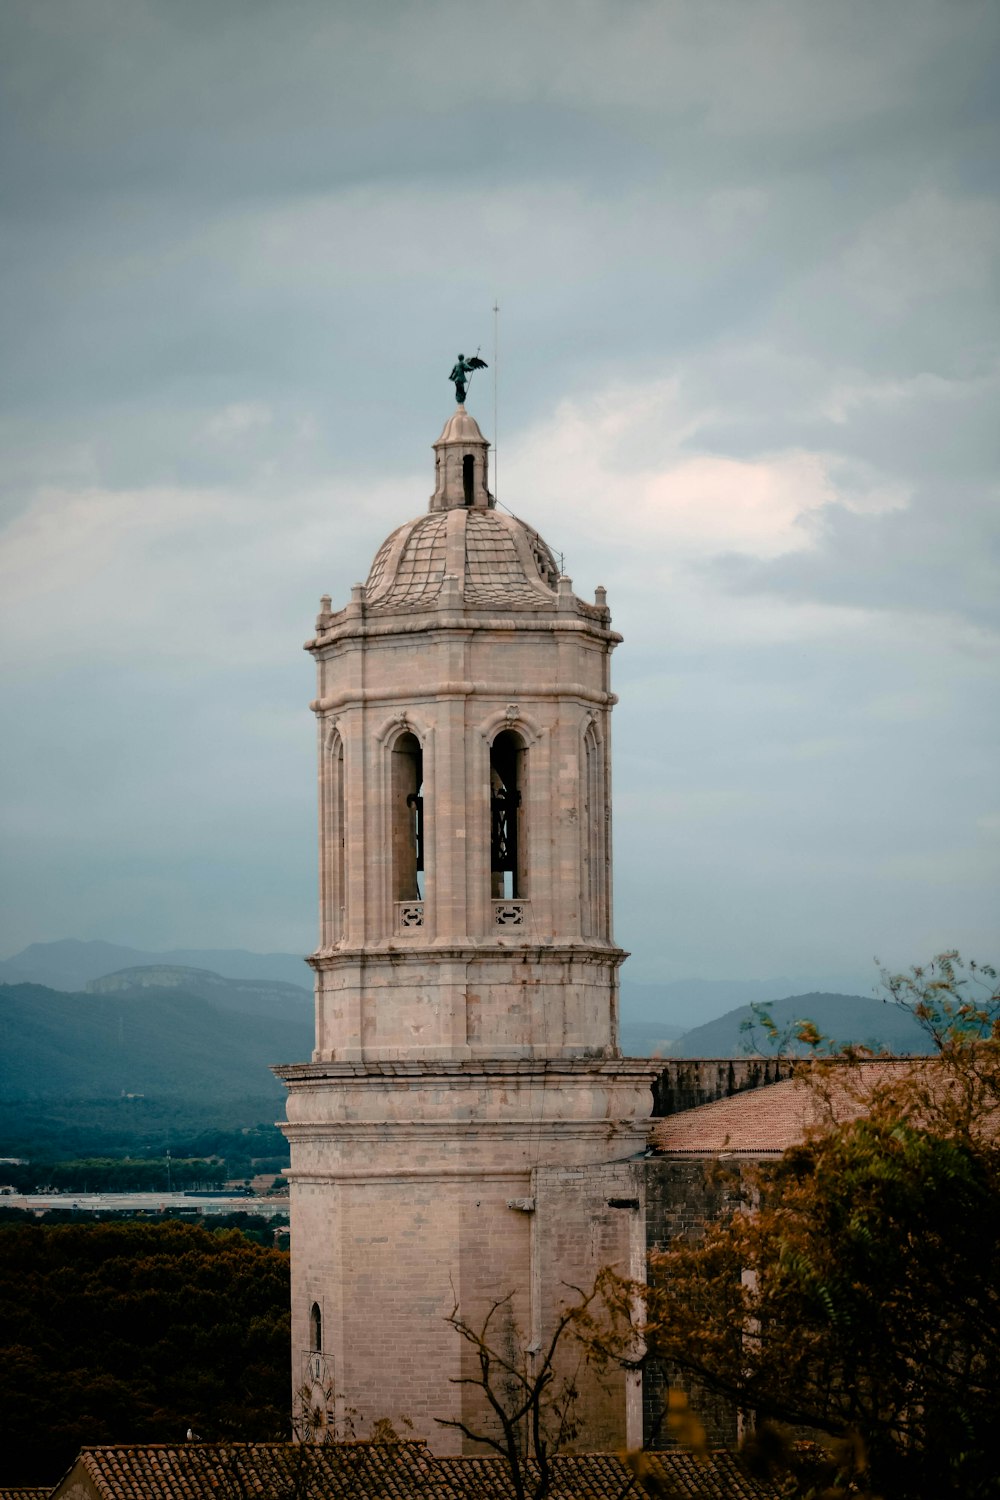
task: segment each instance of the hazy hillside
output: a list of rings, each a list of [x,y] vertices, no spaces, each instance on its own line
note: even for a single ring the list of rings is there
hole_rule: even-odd
[[[161,953],[144,951],[100,941],[65,940],[32,944],[6,960],[0,961],[0,982],[16,983],[31,982],[59,990],[82,991],[89,981],[125,968],[165,964],[203,969],[233,979],[276,980],[309,989],[312,976],[302,957],[283,953],[252,953],[245,950],[219,950],[177,949]]]
[[[620,1046],[624,1055],[631,1057],[662,1056],[676,1052],[678,1039],[684,1034],[682,1028],[673,1025],[644,1021],[632,1021],[623,1017],[620,1022]]]
[[[790,978],[783,977],[761,980],[722,980],[693,978],[657,983],[630,980],[626,966],[621,986],[621,1015],[623,1023],[652,1023],[688,1031],[738,1007],[771,1002],[812,992],[856,993],[873,987],[877,977],[873,969],[870,979],[865,974]]]
[[[284,1016],[242,1013],[236,1021],[232,1004],[219,1004],[217,990],[210,1000],[182,988],[132,987],[109,994],[62,993],[35,984],[0,986],[0,1050],[5,1057],[0,1096],[5,1099],[72,1098],[94,1100],[141,1093],[151,1100],[201,1099],[253,1095],[282,1099],[283,1089],[268,1071],[271,1063],[309,1059],[314,1041],[311,1009],[296,998]]]
[[[314,1012],[314,1001],[311,991],[299,986],[273,980],[247,980],[226,978],[207,970],[176,965],[157,964],[123,969],[89,981],[84,988],[92,994],[138,997],[153,990],[181,991],[208,1001],[217,1007],[250,1015],[268,1016],[283,1021],[293,1017],[311,1022]]]
[[[814,993],[785,998],[770,1004],[769,1011],[780,1030],[796,1020],[812,1020],[824,1035],[841,1044],[851,1042],[902,1053],[923,1053],[931,1050],[926,1035],[911,1016],[891,1004],[856,995]],[[755,1048],[752,1039],[741,1030],[742,1023],[752,1019],[751,1006],[744,1005],[712,1021],[688,1031],[672,1050],[674,1055],[689,1057],[722,1057],[743,1055]]]

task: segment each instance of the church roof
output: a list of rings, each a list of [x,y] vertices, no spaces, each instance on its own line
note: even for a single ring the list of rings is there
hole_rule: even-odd
[[[813,1120],[814,1102],[807,1088],[796,1079],[788,1079],[696,1107],[654,1122],[650,1134],[650,1142],[659,1152],[716,1155],[728,1152],[762,1155],[777,1154],[802,1140]]]
[[[558,570],[552,553],[537,532],[516,517],[493,510],[469,508],[428,513],[396,529],[377,551],[367,580],[366,602],[370,610],[387,611],[436,606],[444,589],[446,576],[455,577],[464,606],[551,608],[555,605]]]
[[[75,1465],[51,1494],[54,1500],[216,1500],[228,1494],[263,1497],[286,1493],[317,1500],[437,1500],[515,1500],[508,1462],[499,1456],[436,1458],[421,1440],[390,1443],[337,1443],[328,1445],[208,1443],[108,1446],[83,1449]],[[776,1500],[777,1493],[746,1477],[734,1454],[719,1450],[702,1459],[679,1449],[641,1455],[647,1486],[641,1485],[629,1465],[612,1454],[563,1455],[552,1459],[552,1500],[645,1500],[649,1493],[672,1494],[679,1500]]]
[[[872,1089],[925,1063],[906,1057],[869,1060],[855,1064],[835,1064],[844,1071],[842,1083],[832,1071],[825,1090],[818,1092],[809,1086],[806,1074],[750,1089],[651,1122],[650,1143],[661,1154],[719,1155],[729,1153],[762,1156],[776,1155],[804,1140],[811,1129],[825,1123],[845,1123],[866,1113],[865,1098]]]

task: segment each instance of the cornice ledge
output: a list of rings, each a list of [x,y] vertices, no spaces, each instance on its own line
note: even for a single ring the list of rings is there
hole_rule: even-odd
[[[327,971],[350,964],[362,967],[404,962],[425,962],[428,958],[464,961],[502,956],[505,961],[516,955],[528,956],[531,961],[551,964],[570,961],[620,966],[629,955],[627,951],[610,945],[597,945],[590,942],[549,944],[519,943],[515,940],[498,943],[491,930],[490,937],[461,943],[443,944],[427,942],[420,945],[387,941],[384,946],[318,949],[304,960],[316,972]]]
[[[571,1137],[598,1135],[605,1139],[609,1130],[645,1138],[649,1131],[649,1116],[624,1116],[595,1115],[584,1119],[541,1118],[526,1115],[522,1117],[424,1121],[412,1119],[297,1121],[282,1121],[279,1126],[288,1139],[335,1140],[348,1136],[358,1140],[382,1140],[387,1133],[425,1141],[434,1139],[457,1144],[466,1134],[479,1141],[495,1138],[534,1140],[541,1124],[547,1133]],[[390,1173],[398,1169],[389,1166]]]
[[[404,1085],[413,1081],[474,1083],[495,1078],[533,1080],[557,1077],[564,1083],[588,1083],[598,1078],[638,1080],[658,1078],[663,1070],[662,1059],[583,1057],[546,1059],[507,1059],[332,1061],[272,1065],[271,1072],[288,1084],[317,1085],[329,1081],[344,1083],[394,1082]]]
[[[599,640],[613,648],[622,642],[623,636],[596,619],[568,612],[556,614],[556,606],[540,602],[497,611],[492,605],[462,605],[458,609],[430,606],[415,609],[411,606],[390,613],[371,606],[366,607],[364,614],[348,618],[304,643],[303,649],[313,654],[320,654],[348,639],[385,637],[397,635],[425,634],[436,631],[457,631],[477,632],[494,630],[581,634]]]
[[[503,697],[496,684],[483,681],[454,680],[420,690],[411,685],[387,690],[351,690],[312,700],[309,706],[314,713],[322,714],[359,708],[371,703],[382,704],[398,701],[408,703],[433,703],[442,698],[486,697],[495,700]],[[581,682],[566,682],[551,690],[528,686],[518,691],[521,701],[545,703],[572,701],[612,707],[618,702],[617,694],[595,689]]]

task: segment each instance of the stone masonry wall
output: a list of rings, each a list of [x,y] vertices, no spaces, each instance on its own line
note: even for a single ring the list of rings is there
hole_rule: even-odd
[[[533,1298],[545,1320],[535,1334],[544,1337],[558,1307],[576,1301],[575,1287],[589,1292],[601,1268],[615,1265],[622,1273],[641,1280],[644,1274],[646,1249],[644,1167],[641,1159],[565,1169],[544,1167],[533,1174],[535,1190],[533,1277]],[[641,1375],[616,1369],[600,1375],[589,1365],[580,1369],[580,1348],[569,1337],[560,1351],[560,1369],[579,1374],[580,1397],[575,1411],[580,1435],[569,1451],[606,1452],[642,1446]]]
[[[729,1059],[693,1059],[679,1058],[667,1060],[659,1078],[652,1084],[654,1101],[652,1113],[654,1118],[666,1117],[716,1100],[770,1084],[791,1076],[796,1062],[788,1057],[746,1057]]]
[[[663,1156],[649,1158],[644,1163],[648,1250],[660,1250],[673,1240],[698,1241],[711,1221],[729,1215],[742,1200],[747,1159],[685,1158]],[[686,1376],[682,1380],[664,1363],[651,1359],[645,1368],[643,1382],[644,1447],[655,1448],[672,1446],[665,1429],[664,1410],[669,1386],[681,1386],[687,1393],[692,1407],[707,1430],[710,1446],[734,1446],[738,1437],[736,1412],[728,1402],[710,1394]]]
[[[456,1300],[471,1323],[479,1326],[492,1300],[514,1291],[510,1318],[520,1326],[528,1324],[529,1228],[524,1215],[507,1207],[510,1196],[525,1191],[528,1178],[512,1174],[508,1180],[442,1179],[297,1186],[296,1233],[311,1243],[309,1261],[293,1256],[293,1341],[300,1368],[309,1384],[308,1313],[315,1300],[323,1311],[323,1379],[333,1388],[339,1435],[369,1436],[374,1422],[387,1417],[403,1437],[416,1433],[428,1439],[437,1453],[461,1453],[466,1446],[457,1430],[439,1427],[436,1418],[465,1420],[474,1431],[485,1419],[475,1390],[450,1383],[474,1372],[475,1353],[445,1321]]]

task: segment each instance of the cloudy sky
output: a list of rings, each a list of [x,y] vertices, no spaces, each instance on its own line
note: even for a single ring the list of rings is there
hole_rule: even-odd
[[[227,946],[308,951],[315,941],[312,662],[301,650],[323,591],[340,605],[390,528],[424,510],[456,350],[492,352],[499,301],[499,496],[547,537],[585,598],[601,582],[626,642],[616,655],[616,913],[632,979],[873,976],[872,955],[901,966],[953,945],[982,960],[999,959],[998,486],[999,7],[991,0],[549,0],[498,5],[421,0],[5,0],[0,17],[2,332],[3,901],[0,952],[67,935],[148,947]],[[468,403],[493,437],[492,377],[478,377]]]

